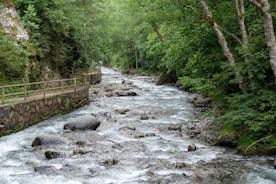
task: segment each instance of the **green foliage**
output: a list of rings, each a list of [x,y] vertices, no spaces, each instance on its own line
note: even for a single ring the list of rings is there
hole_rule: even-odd
[[[180,78],[181,83],[189,90],[195,92],[199,91],[203,93],[207,93],[215,88],[210,82],[207,81],[209,80],[202,78],[192,78],[185,76],[184,76]]]
[[[95,58],[97,53],[96,48],[91,46],[95,31],[90,25],[90,20],[94,18],[98,10],[94,5],[95,1],[85,1],[73,0],[69,1],[63,0],[15,0],[17,8],[21,14],[24,24],[31,34],[31,41],[30,43],[34,51],[34,60],[32,61],[36,67],[31,73],[31,78],[36,79],[40,72],[36,69],[42,69],[45,65],[49,66],[64,76],[70,75],[70,74],[74,68],[80,68],[89,67],[93,62],[97,61],[92,59]]]
[[[26,74],[25,72],[27,65],[28,60],[28,56],[31,54],[23,48],[21,43],[16,43],[12,38],[8,36],[4,33],[2,28],[0,28],[0,44],[1,42],[0,49],[0,69],[1,67],[0,74],[0,82],[2,83],[5,81],[9,80],[13,80],[21,78],[24,78]]]

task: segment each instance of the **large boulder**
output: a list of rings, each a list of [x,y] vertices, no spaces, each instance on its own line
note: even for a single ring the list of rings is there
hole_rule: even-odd
[[[64,130],[69,130],[73,131],[80,130],[95,130],[99,127],[101,123],[97,118],[90,116],[86,116],[88,115],[84,116],[83,116],[76,118],[70,122],[65,124],[64,126]]]
[[[68,140],[64,138],[53,135],[39,135],[41,136],[37,136],[32,143],[32,147],[42,146],[57,145],[61,144],[63,145],[67,145],[69,144],[69,140]]]

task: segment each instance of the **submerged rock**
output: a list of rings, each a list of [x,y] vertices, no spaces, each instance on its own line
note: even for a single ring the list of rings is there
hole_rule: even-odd
[[[80,130],[95,130],[99,127],[101,123],[98,119],[91,116],[89,116],[85,115],[87,116],[82,116],[75,119],[70,122],[65,124],[64,126],[64,130],[69,130],[73,131]]]
[[[43,173],[54,170],[55,170],[57,169],[53,166],[36,166],[38,167],[34,167],[34,171],[36,172]]]
[[[81,146],[83,146],[87,143],[84,141],[78,140],[77,142],[76,140],[76,145]]]
[[[137,96],[138,94],[136,92],[132,91],[118,91],[117,90],[116,95],[121,97],[128,96]]]
[[[76,149],[73,151],[73,155],[83,155],[88,153],[89,151],[88,150],[80,149]]]
[[[69,144],[69,140],[68,140],[64,138],[53,135],[39,135],[41,136],[37,136],[32,143],[32,147],[43,146],[53,145],[64,144],[66,145]]]
[[[177,131],[181,132],[182,127],[180,126],[172,126],[168,127],[168,130],[171,131]]]
[[[120,114],[125,114],[131,110],[127,109],[115,109],[114,111]]]
[[[103,165],[107,167],[110,167],[114,165],[116,165],[120,162],[118,160],[114,159],[107,159],[109,160],[104,160],[106,161],[102,162],[102,166]]]
[[[157,135],[154,133],[146,133],[144,134],[140,134],[134,135],[134,138],[143,138],[150,137],[154,137]]]
[[[142,114],[144,115],[141,115],[140,119],[143,120],[147,120],[151,118],[146,114]]]
[[[176,170],[177,169],[182,169],[186,167],[186,164],[181,162],[177,163],[175,165]]]
[[[123,79],[122,82],[122,84],[131,85],[133,85],[133,82],[131,81],[127,81]]]
[[[197,150],[197,147],[194,145],[189,145],[187,149],[188,152],[192,152]]]
[[[134,127],[125,126],[120,128],[119,127],[119,131],[134,131],[137,129]]]
[[[143,113],[140,118],[140,120],[144,120],[155,119],[155,117],[145,113]]]
[[[44,152],[46,159],[52,159],[61,158],[65,156],[65,155],[66,154],[55,151],[51,150],[47,150],[46,152],[45,150],[45,154]]]

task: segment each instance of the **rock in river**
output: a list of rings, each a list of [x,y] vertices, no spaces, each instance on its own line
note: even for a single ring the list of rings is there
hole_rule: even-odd
[[[36,172],[43,173],[50,171],[56,170],[57,169],[53,166],[36,166],[38,167],[34,167],[34,171]]]
[[[41,136],[37,136],[32,143],[32,147],[43,146],[54,145],[61,144],[65,144],[65,145],[69,144],[69,140],[68,140],[64,138],[53,135],[39,135]]]
[[[116,94],[118,96],[124,97],[125,96],[137,96],[137,93],[133,91],[117,91]]]
[[[115,109],[114,111],[118,113],[123,115],[124,114],[125,114],[131,110],[127,109]]]
[[[51,150],[47,150],[46,152],[45,150],[45,156],[47,159],[51,159],[60,158],[65,156],[65,154],[55,151]]]
[[[91,116],[90,116],[84,115],[86,116],[83,116],[76,118],[70,122],[65,124],[64,126],[64,130],[69,130],[73,131],[80,130],[95,130],[99,127],[101,123],[98,119]]]
[[[194,145],[189,145],[187,149],[188,152],[196,151],[197,149],[198,148]]]

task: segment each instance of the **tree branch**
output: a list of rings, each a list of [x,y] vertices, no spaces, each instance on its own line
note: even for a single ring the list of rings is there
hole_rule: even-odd
[[[265,137],[264,137],[254,142],[247,147],[244,152],[246,154],[249,149],[256,144],[263,141],[272,137],[274,135],[270,135]]]
[[[219,25],[217,26],[225,33],[233,38],[241,45],[243,45],[242,41],[235,35],[232,33],[228,31]]]
[[[236,36],[232,33],[228,31],[224,28],[222,27],[217,23],[218,27],[224,32],[228,35],[235,39],[240,45],[242,45],[242,41]],[[196,13],[200,15],[201,15],[200,11],[197,10],[197,9],[190,5],[185,5],[185,7],[189,8],[195,12]],[[210,22],[211,21],[205,18],[206,20]]]
[[[261,9],[262,8],[261,3],[256,0],[249,0],[249,2],[250,2],[256,6],[257,7]]]

